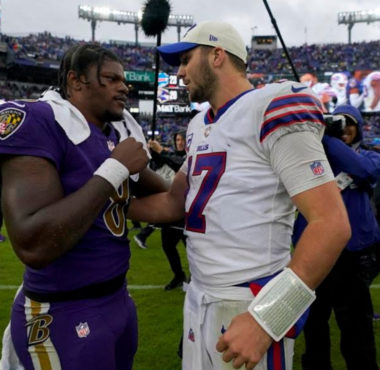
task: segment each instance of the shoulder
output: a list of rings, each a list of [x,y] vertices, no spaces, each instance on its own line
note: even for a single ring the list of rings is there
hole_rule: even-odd
[[[262,89],[262,95],[264,95],[260,112],[262,115],[262,121],[260,129],[260,142],[264,141],[268,137],[273,135],[277,138],[285,134],[302,131],[312,131],[316,133],[321,137],[325,126],[323,118],[322,107],[321,102],[312,90],[303,84],[296,82],[287,81],[281,83],[268,85]]]
[[[10,101],[0,105],[0,138],[3,140],[12,135],[18,131],[27,131],[30,129],[35,129],[44,122],[54,120],[54,115],[49,105],[43,102],[35,101],[36,102],[16,101]]]

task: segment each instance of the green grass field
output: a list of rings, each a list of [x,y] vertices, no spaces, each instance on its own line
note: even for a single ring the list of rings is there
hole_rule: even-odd
[[[130,291],[137,305],[139,324],[139,346],[135,361],[134,370],[158,369],[163,370],[177,370],[181,368],[180,360],[177,354],[178,346],[182,331],[182,308],[184,293],[179,289],[167,292],[163,290],[163,286],[172,279],[172,275],[168,263],[160,244],[159,232],[157,229],[147,241],[148,249],[140,249],[132,240],[131,245],[132,255],[131,268],[128,274],[128,283],[131,288]],[[21,283],[23,267],[16,257],[8,241],[0,243],[0,333],[2,333],[9,319],[11,305],[17,286]],[[331,322],[333,347],[332,352],[334,370],[344,370],[345,366],[339,351],[339,335],[333,318]],[[380,276],[378,276],[371,289],[375,311],[380,313]],[[296,343],[294,370],[301,370],[300,363],[300,357],[303,351],[303,339],[301,334]],[[380,348],[380,321],[374,323],[377,343],[377,348]],[[187,271],[187,266],[184,246],[179,246],[182,259]],[[380,365],[380,349],[378,355],[378,362]]]

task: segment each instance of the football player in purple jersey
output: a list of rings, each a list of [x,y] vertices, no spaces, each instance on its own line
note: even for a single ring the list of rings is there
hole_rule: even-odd
[[[11,339],[19,360],[25,369],[87,369],[130,370],[137,347],[137,318],[134,304],[126,288],[126,275],[129,265],[130,251],[127,235],[126,215],[129,199],[129,186],[131,181],[148,193],[166,190],[166,185],[147,167],[148,154],[144,137],[139,125],[125,109],[128,91],[122,62],[114,53],[97,45],[86,44],[69,49],[62,60],[59,73],[59,90],[48,90],[38,102],[11,101],[0,106],[0,151],[3,185],[2,200],[6,227],[14,250],[25,267],[23,287],[15,299],[11,317]]]

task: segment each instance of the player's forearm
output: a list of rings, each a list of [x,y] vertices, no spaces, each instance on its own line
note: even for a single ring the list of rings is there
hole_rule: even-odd
[[[143,221],[151,223],[167,223],[177,221],[184,217],[184,206],[176,201],[168,192],[165,192],[142,198],[135,198],[131,200],[128,212],[128,218],[134,221]]]
[[[69,251],[73,248],[89,229],[106,202],[114,192],[113,187],[106,181],[100,177],[94,176],[90,181],[77,191],[64,198],[58,200],[29,214],[13,214],[11,207],[5,206],[5,215],[6,224],[14,249],[22,262],[34,268],[42,268]],[[13,221],[7,223],[8,219]]]
[[[297,207],[306,219],[308,223],[295,247],[295,251],[289,267],[296,273],[301,280],[312,289],[315,289],[321,282],[332,268],[338,257],[346,245],[351,236],[351,231],[348,216],[342,198],[335,181],[331,181],[311,189],[297,195],[292,198]]]
[[[296,246],[294,254],[289,266],[311,289],[315,289],[319,285],[329,272],[347,243],[350,237],[350,229],[345,214],[337,215],[335,219],[318,220],[309,222]]]

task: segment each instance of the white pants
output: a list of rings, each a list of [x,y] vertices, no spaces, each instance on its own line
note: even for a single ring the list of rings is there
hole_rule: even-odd
[[[0,361],[0,370],[24,370],[24,368],[21,364],[14,348],[11,336],[10,328],[10,324],[9,322],[3,334],[2,343],[2,351]],[[18,289],[15,296],[18,294],[22,287],[22,284]]]
[[[253,298],[249,288],[231,288],[239,291],[238,295],[246,298],[233,300],[218,298],[205,293],[191,281],[187,290],[184,308],[184,329],[182,370],[233,370],[232,362],[227,363],[223,361],[222,356],[216,349],[217,342],[220,336],[228,327],[233,317],[246,311]],[[294,340],[287,338],[279,342],[275,342],[264,356],[258,365],[256,365],[255,370],[291,370],[292,366],[294,350]],[[242,293],[242,289],[248,289]]]

